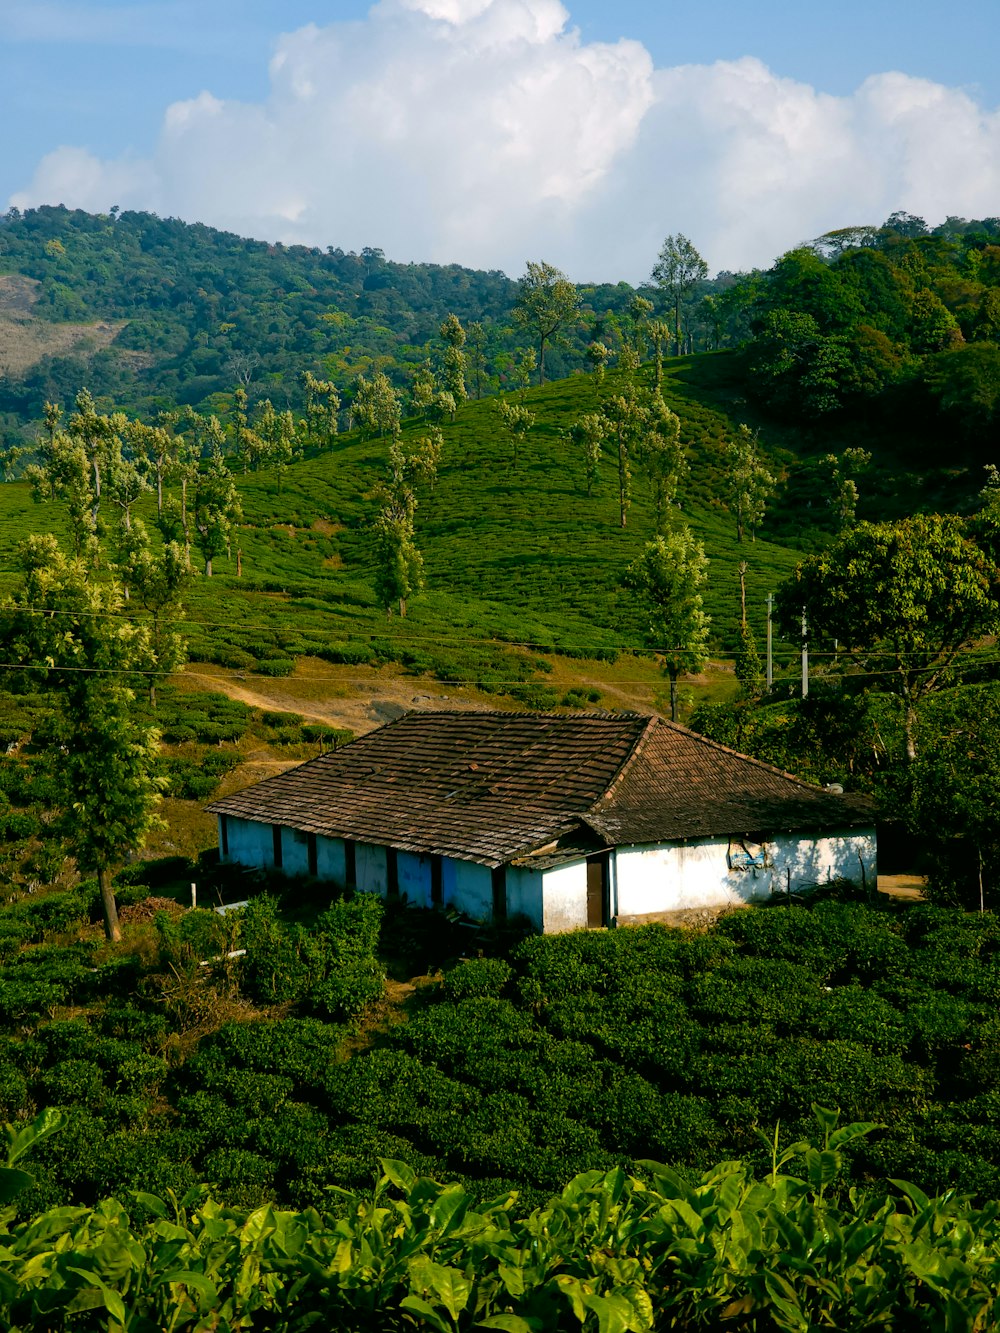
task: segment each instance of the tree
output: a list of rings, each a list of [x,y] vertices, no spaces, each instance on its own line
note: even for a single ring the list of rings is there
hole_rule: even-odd
[[[666,298],[674,314],[674,334],[676,355],[681,353],[681,305],[699,281],[704,280],[708,274],[707,264],[689,239],[679,233],[667,236],[652,271],[652,278]]]
[[[774,492],[775,480],[764,464],[760,454],[758,436],[745,424],[740,424],[736,438],[728,443],[724,452],[724,494],[729,507],[736,519],[738,542],[742,543],[747,529],[755,541],[755,532],[763,520],[767,503]]]
[[[834,516],[836,531],[843,531],[855,521],[859,492],[856,478],[871,464],[871,454],[859,447],[848,447],[839,458],[836,454],[825,455],[823,464],[828,474],[829,491],[827,502]]]
[[[431,491],[435,488],[440,461],[444,445],[443,431],[436,427],[414,440],[408,458],[408,470],[410,476],[427,482]]]
[[[445,344],[445,350],[443,359],[442,380],[445,391],[451,394],[456,406],[467,399],[465,379],[466,369],[466,359],[463,349],[466,339],[466,333],[456,315],[450,314],[440,326],[439,333]]]
[[[338,433],[338,418],[341,402],[336,386],[331,382],[318,379],[308,369],[301,373],[300,379],[306,398],[306,433],[308,442],[314,446],[329,447]]]
[[[643,428],[639,443],[639,456],[649,482],[656,530],[661,532],[681,479],[687,470],[687,461],[680,439],[680,420],[657,392],[642,406]]]
[[[179,668],[184,661],[185,643],[178,629],[183,611],[183,593],[191,579],[191,570],[184,546],[176,540],[166,540],[158,552],[154,550],[142,519],[136,519],[127,535],[122,555],[121,574],[124,583],[149,614],[149,653],[150,659],[149,692],[151,706],[156,709],[156,681]]]
[[[46,402],[44,432],[38,444],[39,461],[25,468],[25,477],[31,485],[33,497],[37,504],[58,500],[66,505],[75,557],[96,562],[98,541],[91,468],[85,447],[61,428],[62,410],[55,404]]]
[[[671,721],[677,721],[677,682],[680,675],[700,672],[705,665],[710,619],[704,610],[700,589],[706,580],[708,562],[702,545],[684,525],[647,543],[642,554],[626,571],[625,585],[637,594],[648,621],[648,638],[670,680]]]
[[[568,428],[567,435],[574,444],[579,447],[584,457],[588,498],[592,495],[593,488],[599,478],[599,466],[602,453],[602,443],[605,437],[606,425],[604,418],[598,413],[587,413]]]
[[[292,412],[288,410],[279,413],[268,398],[260,405],[256,426],[257,434],[264,443],[263,460],[274,467],[278,481],[278,491],[281,491],[284,472],[297,453],[298,436]]]
[[[414,369],[411,386],[411,407],[418,416],[427,417],[431,409],[437,390],[436,379],[428,361]]]
[[[779,625],[791,636],[798,635],[804,608],[810,639],[818,636],[837,641],[852,662],[899,696],[903,705],[906,760],[911,764],[917,757],[917,708],[921,700],[949,682],[957,654],[1000,626],[996,566],[969,536],[962,520],[954,516],[918,515],[896,523],[861,523],[846,532],[826,551],[800,565],[794,578],[779,588],[776,600]]]
[[[158,822],[155,812],[164,780],[157,775],[158,733],[136,716],[134,686],[151,662],[147,629],[123,617],[122,593],[114,581],[97,582],[82,560],[65,558],[52,536],[30,537],[17,554],[23,582],[0,616],[9,659],[29,666],[55,687],[57,707],[50,730],[48,753],[61,811],[60,830],[80,867],[97,872],[107,939],[121,939],[112,881],[113,866],[140,847]]]
[[[663,349],[669,342],[670,332],[669,325],[661,320],[650,320],[645,327],[654,349],[654,391],[659,393],[662,386],[663,364]]]
[[[267,443],[250,424],[248,397],[243,387],[234,391],[233,428],[236,454],[240,458],[244,475],[252,470],[256,471],[261,467],[267,455]]]
[[[362,375],[356,379],[353,408],[354,418],[362,428],[377,433],[381,439],[387,433],[393,436],[399,433],[401,421],[400,397],[383,371],[377,371],[369,381]]]
[[[594,377],[595,393],[599,394],[600,387],[603,383],[605,376],[607,363],[611,355],[611,350],[605,343],[593,339],[586,348],[586,356]]]
[[[400,617],[406,617],[409,598],[423,587],[423,560],[415,541],[415,513],[417,502],[411,482],[424,466],[424,461],[417,456],[407,455],[397,439],[390,445],[387,475],[374,491],[374,497],[381,504],[372,524],[375,537],[375,591],[380,603],[390,618],[394,602],[398,605]]]
[[[631,325],[632,339],[632,346],[641,361],[647,345],[648,327],[654,308],[652,302],[636,293],[631,298],[628,304],[628,314]]]
[[[602,415],[604,419],[607,438],[613,440],[616,448],[618,465],[620,527],[626,528],[628,510],[631,504],[631,455],[640,440],[643,427],[643,416],[634,392],[630,390],[625,393],[611,396],[602,404]]]
[[[197,543],[205,561],[205,576],[212,577],[212,561],[224,553],[230,553],[232,529],[242,515],[235,482],[227,467],[221,451],[216,446],[198,477],[194,509],[194,522]]]
[[[921,712],[919,756],[911,771],[910,822],[935,853],[935,880],[946,882],[937,886],[952,891],[962,904],[985,907],[984,865],[995,886],[1000,837],[997,812],[1000,807],[1000,693],[994,685],[962,688],[940,696]],[[975,848],[975,856],[968,856],[969,848]]]
[[[475,383],[475,396],[478,401],[482,396],[482,383],[486,365],[485,351],[487,342],[487,332],[482,322],[476,321],[469,325],[467,333],[468,344],[470,349],[469,359]]]
[[[496,410],[511,442],[512,448],[512,464],[516,469],[519,459],[519,449],[536,419],[534,414],[521,403],[512,402],[506,398],[500,398],[497,402]]]
[[[539,386],[544,384],[544,360],[546,344],[555,337],[563,326],[576,315],[580,304],[580,298],[576,288],[560,270],[545,262],[537,263],[529,261],[525,273],[519,281],[519,291],[513,311],[514,320],[534,333],[538,349]]]

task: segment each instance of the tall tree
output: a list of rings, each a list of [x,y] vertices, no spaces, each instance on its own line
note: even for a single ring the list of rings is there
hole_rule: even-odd
[[[194,508],[194,523],[197,542],[205,562],[205,576],[212,577],[214,559],[230,552],[232,531],[242,514],[236,485],[220,450],[216,446],[198,477]]]
[[[757,529],[763,521],[768,501],[774,493],[775,480],[765,465],[760,452],[758,436],[745,424],[741,424],[734,439],[726,445],[723,458],[724,477],[723,482],[725,499],[736,520],[738,542],[742,543],[748,530],[753,542]]]
[[[779,623],[789,635],[797,635],[804,609],[810,636],[836,640],[847,655],[864,673],[873,673],[883,686],[899,695],[903,708],[906,760],[912,764],[917,755],[917,708],[922,699],[951,681],[951,670],[960,652],[1000,626],[996,565],[969,536],[962,520],[953,516],[919,515],[896,523],[861,523],[844,533],[826,551],[800,565],[794,578],[779,588],[776,601]]]
[[[61,814],[60,829],[80,868],[97,872],[107,939],[121,939],[112,879],[113,867],[141,846],[158,821],[155,812],[163,782],[157,774],[158,734],[136,716],[134,687],[151,662],[147,629],[124,617],[121,591],[113,581],[97,582],[82,560],[66,560],[51,535],[31,537],[18,552],[22,583],[0,615],[4,639],[11,660],[31,666],[55,691],[56,706],[48,751]]]
[[[445,344],[442,371],[442,381],[445,390],[451,394],[456,406],[466,400],[467,394],[465,379],[467,366],[465,354],[463,350],[466,340],[466,334],[457,316],[450,314],[440,326],[439,334]]]
[[[394,602],[398,607],[400,617],[406,617],[409,598],[423,588],[423,560],[415,539],[415,514],[417,502],[411,482],[424,466],[422,459],[406,453],[397,439],[390,444],[387,475],[373,493],[380,506],[372,523],[374,534],[375,573],[374,577],[376,596],[390,618]]]
[[[306,436],[309,444],[320,447],[329,447],[338,433],[338,416],[341,404],[340,396],[334,383],[319,379],[306,369],[299,378],[306,396]]]
[[[469,361],[474,379],[476,400],[480,400],[482,396],[483,380],[486,368],[486,355],[487,333],[486,329],[482,322],[476,321],[469,325],[467,333],[467,338],[469,349]]]
[[[57,404],[45,403],[44,429],[37,446],[38,461],[25,468],[25,477],[31,486],[36,503],[59,501],[65,505],[69,519],[74,555],[95,563],[98,540],[91,467],[85,447],[61,427],[62,410]]]
[[[587,413],[569,427],[567,433],[568,437],[581,451],[584,457],[587,493],[589,498],[599,478],[599,467],[606,430],[605,418],[599,413]]]
[[[710,619],[704,610],[701,589],[706,579],[708,562],[703,547],[685,524],[664,535],[660,535],[646,545],[641,555],[626,571],[625,583],[638,597],[648,622],[648,637],[670,681],[671,720],[678,721],[677,681],[680,675],[700,672],[705,665]]]
[[[512,465],[517,468],[519,460],[519,450],[536,419],[534,414],[521,403],[512,402],[506,398],[499,398],[497,402],[496,410],[511,442],[512,450]]]
[[[662,531],[669,509],[675,498],[678,486],[688,467],[687,461],[680,439],[680,419],[666,404],[660,394],[654,393],[642,406],[643,428],[639,443],[639,457],[648,479],[653,506],[656,531]]]
[[[376,371],[369,380],[364,375],[358,376],[355,384],[353,410],[354,420],[362,429],[378,433],[380,439],[387,434],[393,437],[399,433],[401,422],[400,395],[383,371]]]
[[[525,273],[519,281],[519,289],[513,312],[515,320],[534,334],[538,349],[539,386],[544,384],[545,349],[548,342],[556,337],[560,329],[576,315],[580,304],[579,293],[563,272],[546,262],[536,263],[528,261]]]
[[[156,681],[178,669],[184,661],[185,643],[179,629],[183,610],[183,594],[191,580],[192,574],[184,546],[176,540],[167,540],[156,550],[141,519],[137,518],[127,534],[120,569],[122,580],[149,615],[148,630],[149,668],[148,676],[150,704],[156,709]]]
[[[652,271],[652,278],[667,299],[674,315],[675,352],[679,355],[681,350],[681,306],[699,281],[704,280],[708,274],[708,266],[691,241],[682,234],[667,235]]]

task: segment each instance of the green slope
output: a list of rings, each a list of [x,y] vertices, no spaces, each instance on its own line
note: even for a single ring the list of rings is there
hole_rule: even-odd
[[[590,657],[644,646],[644,628],[620,582],[623,571],[654,533],[653,514],[642,472],[634,468],[633,503],[625,530],[619,524],[615,459],[606,454],[596,493],[587,497],[583,463],[563,432],[596,402],[592,379],[577,376],[528,391],[527,404],[537,417],[515,469],[492,399],[467,403],[444,429],[445,445],[436,487],[421,489],[416,532],[426,563],[427,592],[411,601],[409,617],[387,619],[373,597],[369,522],[375,506],[368,496],[385,466],[389,441],[344,435],[328,453],[292,465],[280,484],[270,472],[239,477],[244,514],[242,579],[222,560],[212,581],[199,576],[189,598],[193,655],[243,667],[312,653],[368,661],[373,641],[377,655],[456,679],[480,679],[496,686],[533,675],[539,649]],[[711,562],[706,601],[720,653],[730,648],[739,608],[737,562],[747,560],[749,612],[757,630],[763,631],[765,595],[793,570],[797,552],[763,533],[755,543],[737,544],[734,522],[718,498],[720,450],[737,421],[718,408],[699,401],[682,379],[668,373],[665,394],[679,415],[692,469],[680,495],[677,518],[689,521],[706,545]],[[0,559],[9,579],[14,547],[27,531],[61,527],[58,510],[33,504],[23,484],[0,487]],[[404,442],[426,428],[414,420],[404,428]],[[504,651],[495,640],[526,647]],[[143,507],[152,518],[150,496]]]

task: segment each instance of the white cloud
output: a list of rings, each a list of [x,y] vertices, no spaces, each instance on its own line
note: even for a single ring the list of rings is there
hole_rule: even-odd
[[[261,237],[351,248],[380,244],[392,258],[455,261],[519,274],[527,258],[546,258],[582,280],[645,277],[665,233],[682,231],[694,240],[714,268],[767,264],[785,248],[834,226],[880,221],[898,207],[938,220],[950,212],[979,217],[997,212],[1000,195],[1000,113],[988,113],[964,92],[895,73],[874,74],[850,97],[834,97],[773,73],[756,58],[656,70],[639,42],[585,43],[559,0],[381,0],[363,21],[312,25],[278,39],[271,65],[269,98],[259,104],[220,101],[209,92],[166,109],[160,138],[148,160],[100,160],[81,149],[61,147],[41,161],[31,184],[10,201],[18,207],[53,201],[102,211],[113,203],[177,215]]]

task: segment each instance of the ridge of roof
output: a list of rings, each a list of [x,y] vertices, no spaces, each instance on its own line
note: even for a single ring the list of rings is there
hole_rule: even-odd
[[[587,815],[595,811],[605,802],[610,800],[614,792],[623,782],[646,748],[659,719],[656,713],[647,716],[647,722],[636,742],[598,800],[592,804],[584,814]],[[635,713],[636,718],[643,715]]]

